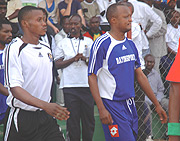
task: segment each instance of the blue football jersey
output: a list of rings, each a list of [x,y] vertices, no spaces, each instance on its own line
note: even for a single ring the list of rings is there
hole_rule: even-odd
[[[0,95],[0,124],[3,119],[5,115],[5,113],[7,109],[8,105],[7,107],[6,100],[7,96],[5,96],[1,94]],[[0,51],[0,82],[3,86],[4,84],[4,67],[2,57],[3,59],[3,51]]]
[[[139,67],[141,66],[140,61],[138,56],[138,52],[134,43],[130,40],[126,38],[124,40],[120,41],[116,40],[107,32],[95,40],[94,44],[92,46],[90,56],[90,60],[88,68],[88,75],[90,75],[93,73],[97,75],[98,81],[98,86],[100,94],[101,97],[104,98],[112,100],[123,100],[127,99],[131,97],[135,97],[134,86],[134,70]]]

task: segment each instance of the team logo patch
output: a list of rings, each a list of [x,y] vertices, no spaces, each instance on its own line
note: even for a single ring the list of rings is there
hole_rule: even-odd
[[[126,50],[127,49],[123,44],[122,49],[122,50]]]
[[[44,56],[40,53],[42,52],[39,52],[39,57],[43,57]]]
[[[111,137],[119,137],[118,125],[109,125],[108,128],[109,126],[109,132],[110,130]]]
[[[50,61],[53,61],[53,58],[51,53],[48,53],[48,58],[49,56]]]

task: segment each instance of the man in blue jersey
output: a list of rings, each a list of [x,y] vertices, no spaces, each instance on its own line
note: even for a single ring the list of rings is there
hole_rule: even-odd
[[[12,28],[10,24],[7,20],[1,20],[0,23],[0,124],[3,124],[4,122],[5,113],[7,109],[6,99],[8,95],[8,91],[4,86],[4,70],[3,59],[3,55],[4,49],[7,43],[8,44],[12,39]]]
[[[110,6],[107,11],[107,19],[111,26],[111,30],[103,35],[96,39],[91,49],[90,61],[88,67],[89,83],[91,91],[98,108],[100,117],[105,135],[106,140],[131,141],[135,141],[137,137],[138,125],[138,119],[134,101],[135,94],[134,89],[134,76],[136,76],[138,82],[147,95],[154,104],[156,108],[156,111],[160,117],[161,122],[164,123],[167,121],[167,116],[165,112],[160,105],[155,96],[150,86],[146,77],[143,73],[140,67],[140,63],[136,47],[133,42],[125,37],[125,33],[131,29],[131,16],[132,14],[130,10],[127,6],[117,3]]]

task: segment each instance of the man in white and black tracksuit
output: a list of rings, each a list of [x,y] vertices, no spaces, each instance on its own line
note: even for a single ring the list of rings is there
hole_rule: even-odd
[[[38,8],[30,6],[27,6],[22,8],[19,12],[18,18],[19,22],[24,34],[21,38],[15,38],[9,45],[6,49],[5,58],[5,80],[9,91],[9,95],[7,99],[7,103],[9,107],[7,114],[7,116],[4,134],[4,141],[64,141],[63,135],[55,119],[64,120],[69,119],[69,113],[66,108],[64,108],[54,103],[49,103],[51,99],[50,93],[51,89],[52,81],[52,61],[53,61],[50,48],[48,44],[39,40],[40,36],[45,34],[47,30],[47,27],[42,10]]]

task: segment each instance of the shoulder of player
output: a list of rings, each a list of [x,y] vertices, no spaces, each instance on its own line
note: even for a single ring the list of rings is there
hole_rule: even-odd
[[[11,48],[11,50],[19,50],[19,49],[23,43],[23,41],[19,38],[18,37],[14,38],[8,45],[7,48]]]
[[[99,37],[94,41],[94,45],[98,46],[104,44],[105,42],[105,45],[107,41],[110,42],[111,42],[111,40],[109,34],[106,33],[104,34]]]

